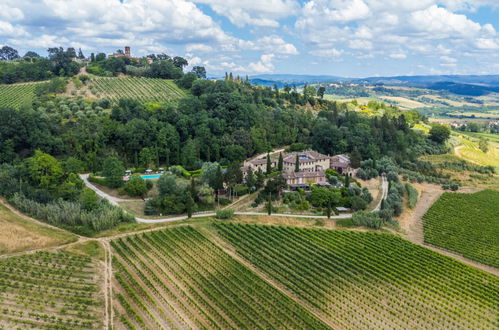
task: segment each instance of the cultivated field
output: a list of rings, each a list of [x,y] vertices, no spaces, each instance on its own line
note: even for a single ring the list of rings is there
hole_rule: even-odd
[[[27,254],[21,257],[15,257],[0,259],[0,327],[10,329],[26,329],[30,328],[45,329],[97,329],[102,327],[103,311],[102,303],[98,295],[98,287],[95,273],[97,265],[91,259],[66,253],[39,252],[32,254]]]
[[[499,281],[497,277],[472,268],[390,234],[368,233],[254,225],[226,224],[219,223],[215,225],[220,235],[235,246],[237,253],[298,298],[309,310],[314,311],[327,323],[336,327],[356,329],[411,328],[449,329],[462,328],[472,329],[497,327],[497,293],[499,289]]]
[[[77,237],[70,233],[39,223],[33,222],[22,216],[13,212],[1,203],[0,206],[0,254],[9,253],[55,246],[71,242],[76,241]]]
[[[121,98],[127,98],[136,99],[143,102],[170,102],[178,99],[184,96],[186,94],[171,80],[147,78],[121,77],[116,78],[114,77],[96,77],[91,80],[89,87],[93,94],[94,94],[100,98],[106,97],[110,99],[111,101],[116,102]]]
[[[30,104],[32,100],[35,95],[35,90],[36,86],[44,82],[32,82],[30,83],[8,84],[0,84],[0,107],[11,107],[18,108],[25,104]]]
[[[298,304],[220,249],[196,229],[186,226],[132,236],[110,242],[117,254],[113,261],[117,290],[115,290],[117,301],[115,305],[118,311],[117,322],[128,328],[156,328],[165,327],[186,328],[253,328],[319,329],[328,327]]]
[[[423,217],[424,225],[424,239],[427,243],[459,253],[466,257],[491,266],[499,267],[499,207],[499,191],[485,190],[477,193],[470,194],[444,193],[440,198],[428,211]]]
[[[455,148],[456,155],[460,157],[473,163],[485,166],[492,166],[496,167],[499,166],[499,144],[494,142],[489,142],[489,149],[487,153],[485,153],[479,149],[478,144],[473,138],[466,137],[461,135],[457,137],[462,144],[462,145]]]

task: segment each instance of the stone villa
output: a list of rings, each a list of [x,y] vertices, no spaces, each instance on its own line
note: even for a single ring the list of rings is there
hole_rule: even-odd
[[[305,150],[305,151],[286,153],[283,154],[283,175],[288,185],[304,185],[309,183],[318,184],[327,182],[325,171],[328,169],[334,169],[340,173],[351,174],[352,170],[350,167],[350,158],[346,155],[339,155],[331,156],[322,154],[312,150]],[[267,159],[265,155],[245,162],[242,169],[245,173],[249,168],[254,172],[262,171],[264,173],[267,169]],[[278,166],[279,153],[271,155],[271,164],[274,168]],[[297,156],[299,164],[299,171],[295,172]]]

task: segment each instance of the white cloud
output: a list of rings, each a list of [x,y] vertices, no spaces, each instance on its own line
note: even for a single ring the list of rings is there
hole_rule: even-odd
[[[499,49],[499,41],[496,41],[492,39],[480,38],[478,38],[475,43],[476,47],[480,49],[490,50]]]
[[[373,47],[373,45],[371,41],[365,40],[356,39],[348,42],[348,47],[353,48],[351,49],[367,50],[371,50]]]
[[[406,59],[407,57],[407,55],[403,52],[396,52],[398,53],[393,53],[389,55],[390,58],[395,59]]]
[[[465,15],[459,14],[455,14],[444,8],[434,5],[424,10],[413,12],[410,16],[410,22],[415,29],[421,31],[425,31],[434,35],[442,34],[446,37],[450,34],[457,33],[463,35],[474,35],[481,31],[481,25],[469,19]]]
[[[29,35],[23,28],[19,26],[15,26],[8,22],[2,21],[0,19],[0,36],[13,37],[27,36]]]
[[[10,21],[16,21],[20,20],[25,17],[24,16],[23,11],[18,8],[8,6],[4,4],[0,4],[0,19],[4,19]]]
[[[298,10],[299,6],[298,2],[295,0],[226,0],[222,1],[216,0],[194,0],[195,2],[200,3],[209,4],[211,7],[217,14],[225,16],[231,21],[231,23],[239,27],[242,27],[246,25],[252,25],[264,27],[279,27],[279,19],[292,15]]]
[[[446,56],[445,55],[440,57],[441,60],[447,63],[456,63],[457,61],[457,59],[452,57]]]
[[[344,51],[333,48],[330,48],[332,49],[321,49],[310,51],[310,54],[321,57],[328,58],[336,59],[340,57]]]
[[[253,50],[269,52],[276,54],[289,55],[299,55],[298,51],[294,45],[286,42],[279,36],[272,35],[270,36],[266,36],[254,41],[240,41],[239,45],[240,49],[245,50]]]
[[[273,72],[274,68],[272,61],[275,56],[274,54],[263,54],[258,62],[254,62],[250,63],[248,67],[250,72],[257,73],[269,73]]]
[[[197,43],[199,44],[190,44],[186,46],[186,51],[189,52],[195,52],[206,53],[211,52],[214,50],[213,47],[209,46],[210,45],[203,44]]]

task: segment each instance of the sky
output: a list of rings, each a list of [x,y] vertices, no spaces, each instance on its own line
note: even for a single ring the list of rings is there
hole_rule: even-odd
[[[183,56],[193,65],[205,66],[210,77],[230,72],[241,75],[253,75],[274,73],[289,74],[328,75],[351,77],[444,74],[499,74],[499,0],[223,0],[0,0],[0,46],[7,45],[18,49],[21,55],[30,49],[46,57],[47,47],[80,47],[87,56],[92,52],[110,53],[125,46],[131,46],[132,55],[143,56],[152,53],[166,53],[172,56]]]

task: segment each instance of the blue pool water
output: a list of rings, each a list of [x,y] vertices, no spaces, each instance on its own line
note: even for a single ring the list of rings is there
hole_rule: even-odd
[[[146,179],[156,179],[160,178],[161,174],[152,174],[150,175],[140,175],[141,178]]]

